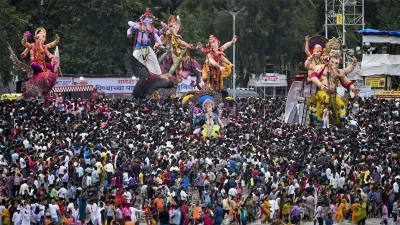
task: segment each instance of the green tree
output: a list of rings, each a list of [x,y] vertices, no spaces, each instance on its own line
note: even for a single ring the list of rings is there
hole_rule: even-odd
[[[18,44],[22,38],[22,33],[19,31],[23,30],[24,26],[28,26],[29,22],[28,21],[29,17],[24,14],[17,11],[15,7],[10,6],[7,0],[0,0],[0,63],[0,76],[2,84],[7,84],[13,80],[11,73],[12,72],[15,74],[17,70],[13,70],[13,67],[10,59],[9,58],[10,53],[8,49],[7,42],[14,46]]]

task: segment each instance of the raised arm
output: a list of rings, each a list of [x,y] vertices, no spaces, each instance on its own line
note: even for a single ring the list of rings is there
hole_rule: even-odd
[[[313,62],[315,58],[316,57],[317,57],[316,53],[315,52],[314,54],[310,55],[305,62],[304,67],[309,70],[315,70],[316,68],[315,62],[314,64]]]
[[[223,51],[232,46],[237,40],[237,36],[235,35],[232,39],[232,41],[226,43],[222,46],[221,47],[220,49]]]
[[[310,37],[307,35],[305,38],[305,42],[306,40],[305,45],[305,49],[304,50],[307,55],[308,58],[309,56],[310,58],[311,54],[309,50],[309,43]]]
[[[157,34],[160,36],[164,34],[168,27],[168,25],[162,22],[161,21],[162,26],[163,27],[159,30],[155,28],[154,28]]]
[[[22,40],[21,39],[21,44],[25,47],[30,49],[31,47],[32,49],[32,44],[28,42],[27,43],[28,37],[29,36],[25,33]]]
[[[354,57],[352,59],[352,64],[347,67],[344,69],[343,69],[345,74],[348,74],[354,71],[355,67],[357,63],[357,59],[358,58]]]
[[[139,23],[136,23],[132,21],[129,21],[128,24],[130,28],[127,31],[127,37],[130,38],[131,38],[134,30],[140,30],[141,26]]]
[[[52,42],[45,45],[47,48],[48,49],[50,49],[56,47],[58,45],[60,38],[57,34],[56,37],[56,39]]]

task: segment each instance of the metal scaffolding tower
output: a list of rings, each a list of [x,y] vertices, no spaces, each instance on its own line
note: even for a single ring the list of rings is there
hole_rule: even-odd
[[[346,31],[348,27],[360,26],[363,30],[365,25],[364,16],[364,0],[325,0],[325,38],[329,39],[328,37],[329,27],[334,27],[336,30],[338,36],[342,36],[342,46],[345,47],[346,45]],[[343,62],[347,62],[346,57],[346,53],[347,52],[343,51]]]

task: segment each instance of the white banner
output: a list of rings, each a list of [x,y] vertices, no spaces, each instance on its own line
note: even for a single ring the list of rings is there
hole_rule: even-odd
[[[122,77],[108,78],[85,78],[85,76],[82,80],[79,78],[74,78],[74,82],[78,85],[92,85],[99,91],[103,91],[107,94],[130,94],[135,86],[137,82],[138,81],[131,78]]]
[[[176,92],[179,93],[184,93],[192,91],[198,91],[198,88],[195,86],[196,82],[196,78],[194,77],[192,77],[182,81],[178,86]],[[200,86],[201,86],[205,83],[201,80]],[[194,86],[193,88],[191,87]]]
[[[102,78],[103,77],[93,78],[95,77],[89,78],[83,77],[82,81],[79,77],[71,78],[73,77],[59,77],[56,82],[56,86],[77,85],[93,85],[98,91],[103,91],[107,94],[131,94],[135,86],[136,86],[137,80],[133,80],[132,78],[124,77]],[[192,91],[198,91],[197,87],[195,86],[196,82],[196,77],[192,77],[182,81],[177,87],[177,93],[184,93]],[[200,85],[201,87],[204,83],[202,81]],[[194,86],[192,89],[192,85]]]
[[[73,85],[73,78],[71,77],[58,77],[56,81],[55,87],[56,86],[62,86]]]
[[[280,80],[279,77],[279,76],[280,75],[271,73],[267,73],[265,74],[261,74],[260,84],[261,83],[269,83],[278,84]]]

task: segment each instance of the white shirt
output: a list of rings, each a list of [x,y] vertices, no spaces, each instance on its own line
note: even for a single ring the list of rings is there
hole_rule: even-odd
[[[114,171],[113,165],[111,163],[107,163],[104,167],[104,170],[109,173],[113,173]]]
[[[398,193],[399,191],[399,184],[398,186],[397,182],[394,182],[393,186],[394,192],[394,193]]]
[[[53,184],[55,179],[55,176],[52,174],[48,176],[49,185]]]
[[[130,208],[131,216],[131,220],[135,222],[136,222],[137,218],[136,217],[137,212],[141,212],[144,213],[144,211],[136,209],[137,208],[131,207]]]
[[[339,179],[339,183],[338,184],[339,188],[343,188],[343,187],[345,183],[345,177],[340,177]]]
[[[33,216],[33,220],[34,218],[38,223],[43,215],[44,217],[45,207],[43,205],[36,203],[31,205],[31,211]],[[38,206],[40,211],[39,214],[35,214],[35,211]]]
[[[50,204],[48,205],[50,213],[52,218],[56,218],[58,217],[57,212],[59,210],[59,206],[56,204]]]
[[[131,193],[129,191],[125,191],[123,194],[123,197],[128,201],[126,202],[130,202],[132,198]]]
[[[22,195],[25,193],[26,190],[29,194],[29,185],[28,187],[27,183],[25,183],[21,185],[20,188],[19,194]]]
[[[21,168],[26,168],[26,163],[24,159],[22,158],[20,158],[20,164]]]
[[[187,201],[187,196],[186,192],[182,189],[180,193],[181,199],[181,200],[186,201]]]
[[[87,176],[87,186],[91,186],[92,182],[92,180],[90,176]]]
[[[101,213],[100,214],[100,209],[95,202],[94,204],[93,202],[92,209],[92,218],[96,219],[100,217]]]
[[[234,197],[235,195],[236,197],[237,192],[238,191],[234,188],[230,188],[228,192],[229,195]]]
[[[57,195],[58,193],[59,198],[66,198],[67,189],[63,187],[57,191]]]
[[[330,179],[332,174],[331,173],[331,169],[329,168],[327,168],[326,171],[327,178]]]
[[[295,186],[293,184],[289,186],[289,191],[288,189],[289,195],[294,195],[295,190]]]
[[[18,209],[13,215],[12,220],[12,221],[14,225],[20,225],[22,222],[22,215],[19,211]]]

